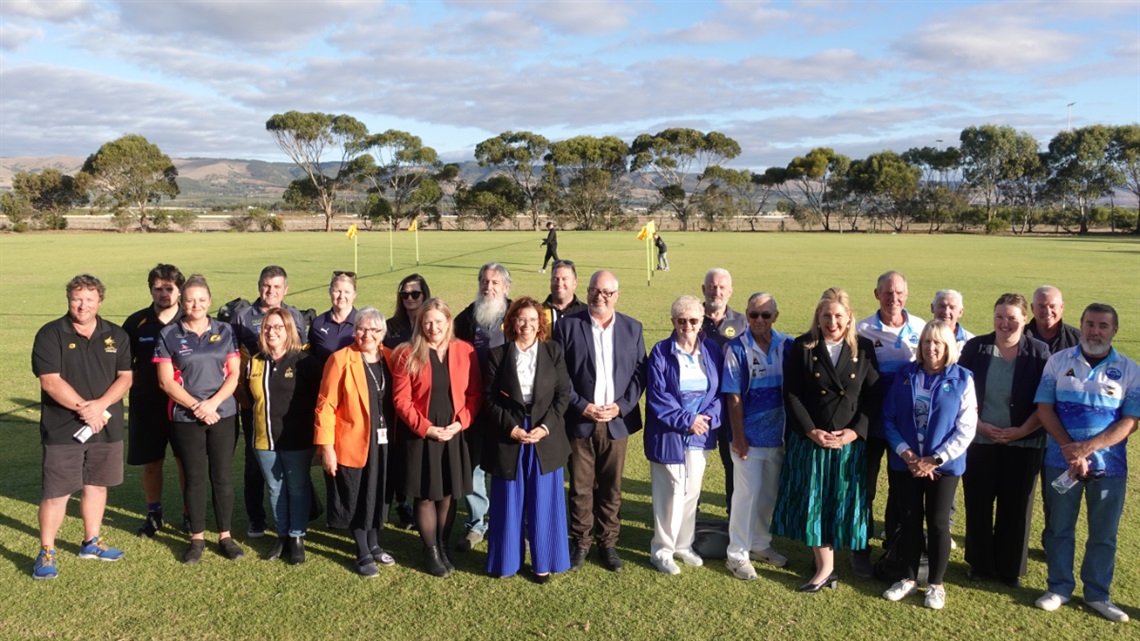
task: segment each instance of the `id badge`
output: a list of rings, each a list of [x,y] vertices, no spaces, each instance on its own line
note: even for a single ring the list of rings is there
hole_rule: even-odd
[[[388,432],[387,428],[378,428],[377,430],[378,444],[388,444]]]

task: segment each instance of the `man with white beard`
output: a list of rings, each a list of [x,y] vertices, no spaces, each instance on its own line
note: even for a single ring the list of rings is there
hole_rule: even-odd
[[[1044,489],[1046,521],[1042,538],[1047,562],[1047,590],[1035,603],[1042,610],[1054,611],[1070,600],[1075,589],[1074,560],[1077,519],[1081,510],[1082,493],[1087,504],[1088,537],[1080,576],[1083,584],[1083,600],[1087,606],[1113,622],[1128,622],[1129,616],[1111,601],[1109,592],[1115,568],[1116,539],[1124,502],[1127,477],[1127,437],[1137,429],[1140,412],[1140,366],[1112,348],[1111,342],[1118,330],[1118,315],[1113,307],[1100,303],[1089,304],[1080,318],[1080,345],[1056,352],[1048,361],[1035,396],[1040,420],[1048,434],[1044,468],[1048,484]]]
[[[511,284],[511,277],[507,268],[496,262],[490,262],[480,268],[478,279],[479,287],[474,302],[456,316],[454,324],[455,336],[474,345],[479,361],[481,371],[486,371],[488,357],[491,349],[506,343],[502,325],[510,300],[508,296]],[[484,430],[481,417],[477,417],[467,433],[467,440],[473,472],[473,493],[466,497],[470,516],[465,525],[467,532],[456,546],[461,551],[469,551],[485,538],[488,526],[486,518],[490,504],[486,476],[480,464]]]

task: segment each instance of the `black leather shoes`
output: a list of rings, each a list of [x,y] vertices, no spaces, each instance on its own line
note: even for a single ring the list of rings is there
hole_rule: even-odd
[[[279,559],[282,555],[284,551],[284,539],[279,537],[278,537],[269,551],[265,556],[265,560],[274,561]]]
[[[551,576],[549,573],[540,575],[532,573],[530,576],[532,581],[537,584],[541,585],[545,585],[549,583]]]
[[[839,581],[837,573],[833,572],[832,574],[818,583],[807,583],[799,587],[797,591],[805,593],[816,593],[820,591],[825,587],[829,587],[833,590],[837,589]]]
[[[570,569],[571,571],[579,569],[584,566],[587,557],[589,552],[589,547],[577,547],[571,552]]]
[[[441,554],[439,546],[425,546],[425,562],[427,571],[434,576],[442,578],[449,576],[449,571],[441,558]]]
[[[601,550],[603,561],[606,567],[613,572],[621,572],[623,568],[623,563],[615,547],[603,547]]]
[[[290,565],[299,565],[304,563],[305,559],[304,542],[304,537],[289,537],[289,557],[288,561]]]

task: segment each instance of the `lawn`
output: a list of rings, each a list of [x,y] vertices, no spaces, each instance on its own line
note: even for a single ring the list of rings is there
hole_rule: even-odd
[[[1050,615],[1031,606],[1045,586],[1039,503],[1025,589],[967,582],[961,548],[953,552],[947,580],[948,606],[941,613],[923,609],[919,597],[897,605],[880,599],[883,584],[852,578],[842,552],[840,590],[805,596],[794,591],[806,575],[810,551],[785,539],[775,543],[792,560],[785,570],[761,569],[759,582],[735,581],[718,560],[671,578],[653,571],[647,557],[651,532],[649,475],[638,437],[631,443],[624,489],[622,548],[627,570],[618,576],[605,571],[593,554],[585,569],[537,587],[521,577],[497,580],[484,575],[485,545],[459,560],[460,574],[442,581],[420,571],[420,543],[416,534],[388,528],[381,538],[399,562],[369,582],[354,575],[348,537],[317,527],[309,536],[310,560],[300,568],[255,559],[272,541],[242,541],[250,554],[239,563],[227,563],[210,548],[202,565],[188,569],[178,562],[186,536],[169,528],[153,541],[132,536],[143,512],[138,468],[128,468],[125,485],[112,490],[104,531],[111,544],[127,550],[123,563],[80,562],[74,555],[82,532],[75,500],[60,536],[60,578],[53,582],[32,582],[29,572],[38,544],[36,509],[39,498],[38,393],[28,360],[34,331],[66,310],[63,286],[76,272],[96,273],[109,287],[102,316],[117,322],[147,303],[146,272],[160,260],[208,277],[216,306],[238,296],[253,300],[258,272],[264,264],[282,264],[290,273],[289,303],[327,310],[326,286],[332,270],[353,268],[352,243],[341,234],[60,234],[0,235],[0,427],[7,443],[0,453],[0,580],[5,601],[0,616],[0,638],[125,639],[353,638],[410,639],[611,639],[694,638],[948,639],[999,638],[1136,638],[1135,622],[1116,626],[1074,604]],[[992,301],[1008,290],[1030,295],[1039,284],[1055,284],[1065,292],[1071,325],[1090,301],[1115,304],[1122,319],[1115,346],[1134,359],[1140,356],[1140,241],[1129,238],[1018,238],[970,236],[668,233],[670,269],[646,283],[644,247],[631,233],[563,232],[559,251],[579,265],[581,296],[592,270],[611,268],[622,281],[618,309],[644,322],[648,347],[669,332],[669,304],[678,294],[698,293],[703,274],[710,266],[726,267],[735,277],[734,307],[740,310],[753,290],[774,293],[782,310],[777,329],[795,334],[806,330],[818,294],[829,285],[848,288],[859,318],[872,313],[875,276],[896,268],[910,278],[910,310],[926,318],[934,290],[954,287],[965,294],[964,326],[978,334],[989,332]],[[391,312],[398,279],[418,270],[457,313],[474,295],[478,265],[497,259],[514,272],[513,295],[546,296],[546,276],[536,273],[542,256],[541,233],[420,233],[421,265],[416,267],[412,233],[396,234],[394,269],[389,268],[389,236],[378,232],[360,235],[359,304]],[[1140,502],[1135,491],[1126,503],[1113,597],[1133,618],[1140,617],[1140,528],[1135,525]],[[719,463],[709,463],[702,512],[709,518],[724,518],[723,475]],[[179,505],[171,466],[165,499],[168,506]],[[244,512],[235,509],[235,531],[245,532]],[[963,517],[953,532],[961,544]],[[1133,439],[1134,470],[1140,468]]]

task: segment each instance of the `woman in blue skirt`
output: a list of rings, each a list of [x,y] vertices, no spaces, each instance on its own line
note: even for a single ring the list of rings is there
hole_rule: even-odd
[[[812,547],[816,572],[798,591],[813,593],[825,587],[837,588],[838,582],[834,561],[835,549],[863,549],[867,542],[867,519],[864,488],[864,445],[870,417],[878,412],[879,399],[877,363],[872,343],[856,334],[854,316],[847,293],[841,288],[826,289],[816,308],[809,333],[796,338],[785,365],[784,388],[789,435],[771,533],[799,540]]]
[[[487,569],[490,574],[501,577],[514,575],[521,568],[525,552],[523,537],[530,543],[532,577],[540,584],[548,583],[550,574],[569,570],[566,511],[563,484],[563,469],[569,457],[570,447],[564,424],[564,414],[568,406],[570,385],[560,345],[546,341],[548,330],[547,318],[540,303],[533,298],[523,297],[511,303],[504,320],[505,345],[492,349],[484,377],[487,420],[482,465],[491,475],[491,505]]]

